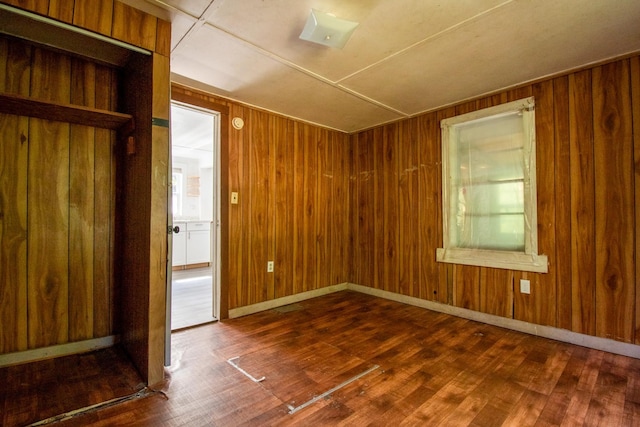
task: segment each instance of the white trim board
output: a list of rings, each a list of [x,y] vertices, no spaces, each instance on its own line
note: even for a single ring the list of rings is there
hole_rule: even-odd
[[[25,363],[82,353],[110,347],[114,346],[117,341],[117,337],[113,335],[106,337],[58,345],[35,349],[4,354],[0,355],[0,367],[10,366]]]
[[[260,303],[229,310],[229,318],[235,318],[271,309],[340,291],[349,290],[366,294],[442,313],[537,336],[629,357],[640,359],[640,346],[604,338],[577,333],[563,329],[535,324],[448,305],[350,283],[341,284],[302,293]]]
[[[229,318],[231,319],[257,313],[302,301],[321,296],[341,291],[348,290],[348,283],[341,283],[343,284],[334,285],[327,287],[275,299],[259,303],[241,307],[229,310]]]

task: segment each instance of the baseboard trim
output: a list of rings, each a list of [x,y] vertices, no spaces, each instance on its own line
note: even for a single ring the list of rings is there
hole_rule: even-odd
[[[305,292],[250,305],[229,310],[229,318],[231,319],[257,313],[306,300],[336,292],[347,290],[348,284],[343,282],[342,284],[334,285]]]
[[[403,295],[354,284],[348,282],[347,289],[374,296],[427,309],[438,312],[452,315],[466,319],[546,338],[629,357],[640,359],[640,346],[604,338],[587,335],[553,327],[534,324],[522,321],[484,313]]]
[[[10,353],[0,355],[0,367],[3,367],[15,365],[69,355],[83,353],[113,346],[117,341],[117,337],[114,335],[105,337],[82,341],[29,350]]]
[[[434,311],[528,334],[616,354],[640,359],[640,346],[604,338],[587,335],[553,327],[540,325],[452,306],[444,304],[368,287],[351,283],[340,284],[264,302],[229,310],[229,318],[235,318],[271,309],[340,291],[349,290]]]

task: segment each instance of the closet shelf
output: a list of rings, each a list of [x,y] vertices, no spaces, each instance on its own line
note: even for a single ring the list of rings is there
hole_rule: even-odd
[[[0,113],[31,117],[101,128],[115,130],[123,129],[129,131],[133,128],[133,115],[69,104],[65,104],[42,100],[35,99],[19,95],[2,93],[0,96]]]

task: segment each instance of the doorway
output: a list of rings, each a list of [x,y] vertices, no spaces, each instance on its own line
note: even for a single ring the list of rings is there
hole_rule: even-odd
[[[173,221],[171,292],[171,331],[214,321],[219,318],[219,283],[217,271],[219,263],[218,235],[219,211],[219,165],[218,161],[220,130],[220,113],[176,102],[171,103],[171,146],[172,150],[171,181],[171,206]]]

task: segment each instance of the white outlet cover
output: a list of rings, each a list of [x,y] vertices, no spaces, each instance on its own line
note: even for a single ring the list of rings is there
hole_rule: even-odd
[[[530,294],[530,280],[522,279],[520,281],[520,292],[524,294]]]

